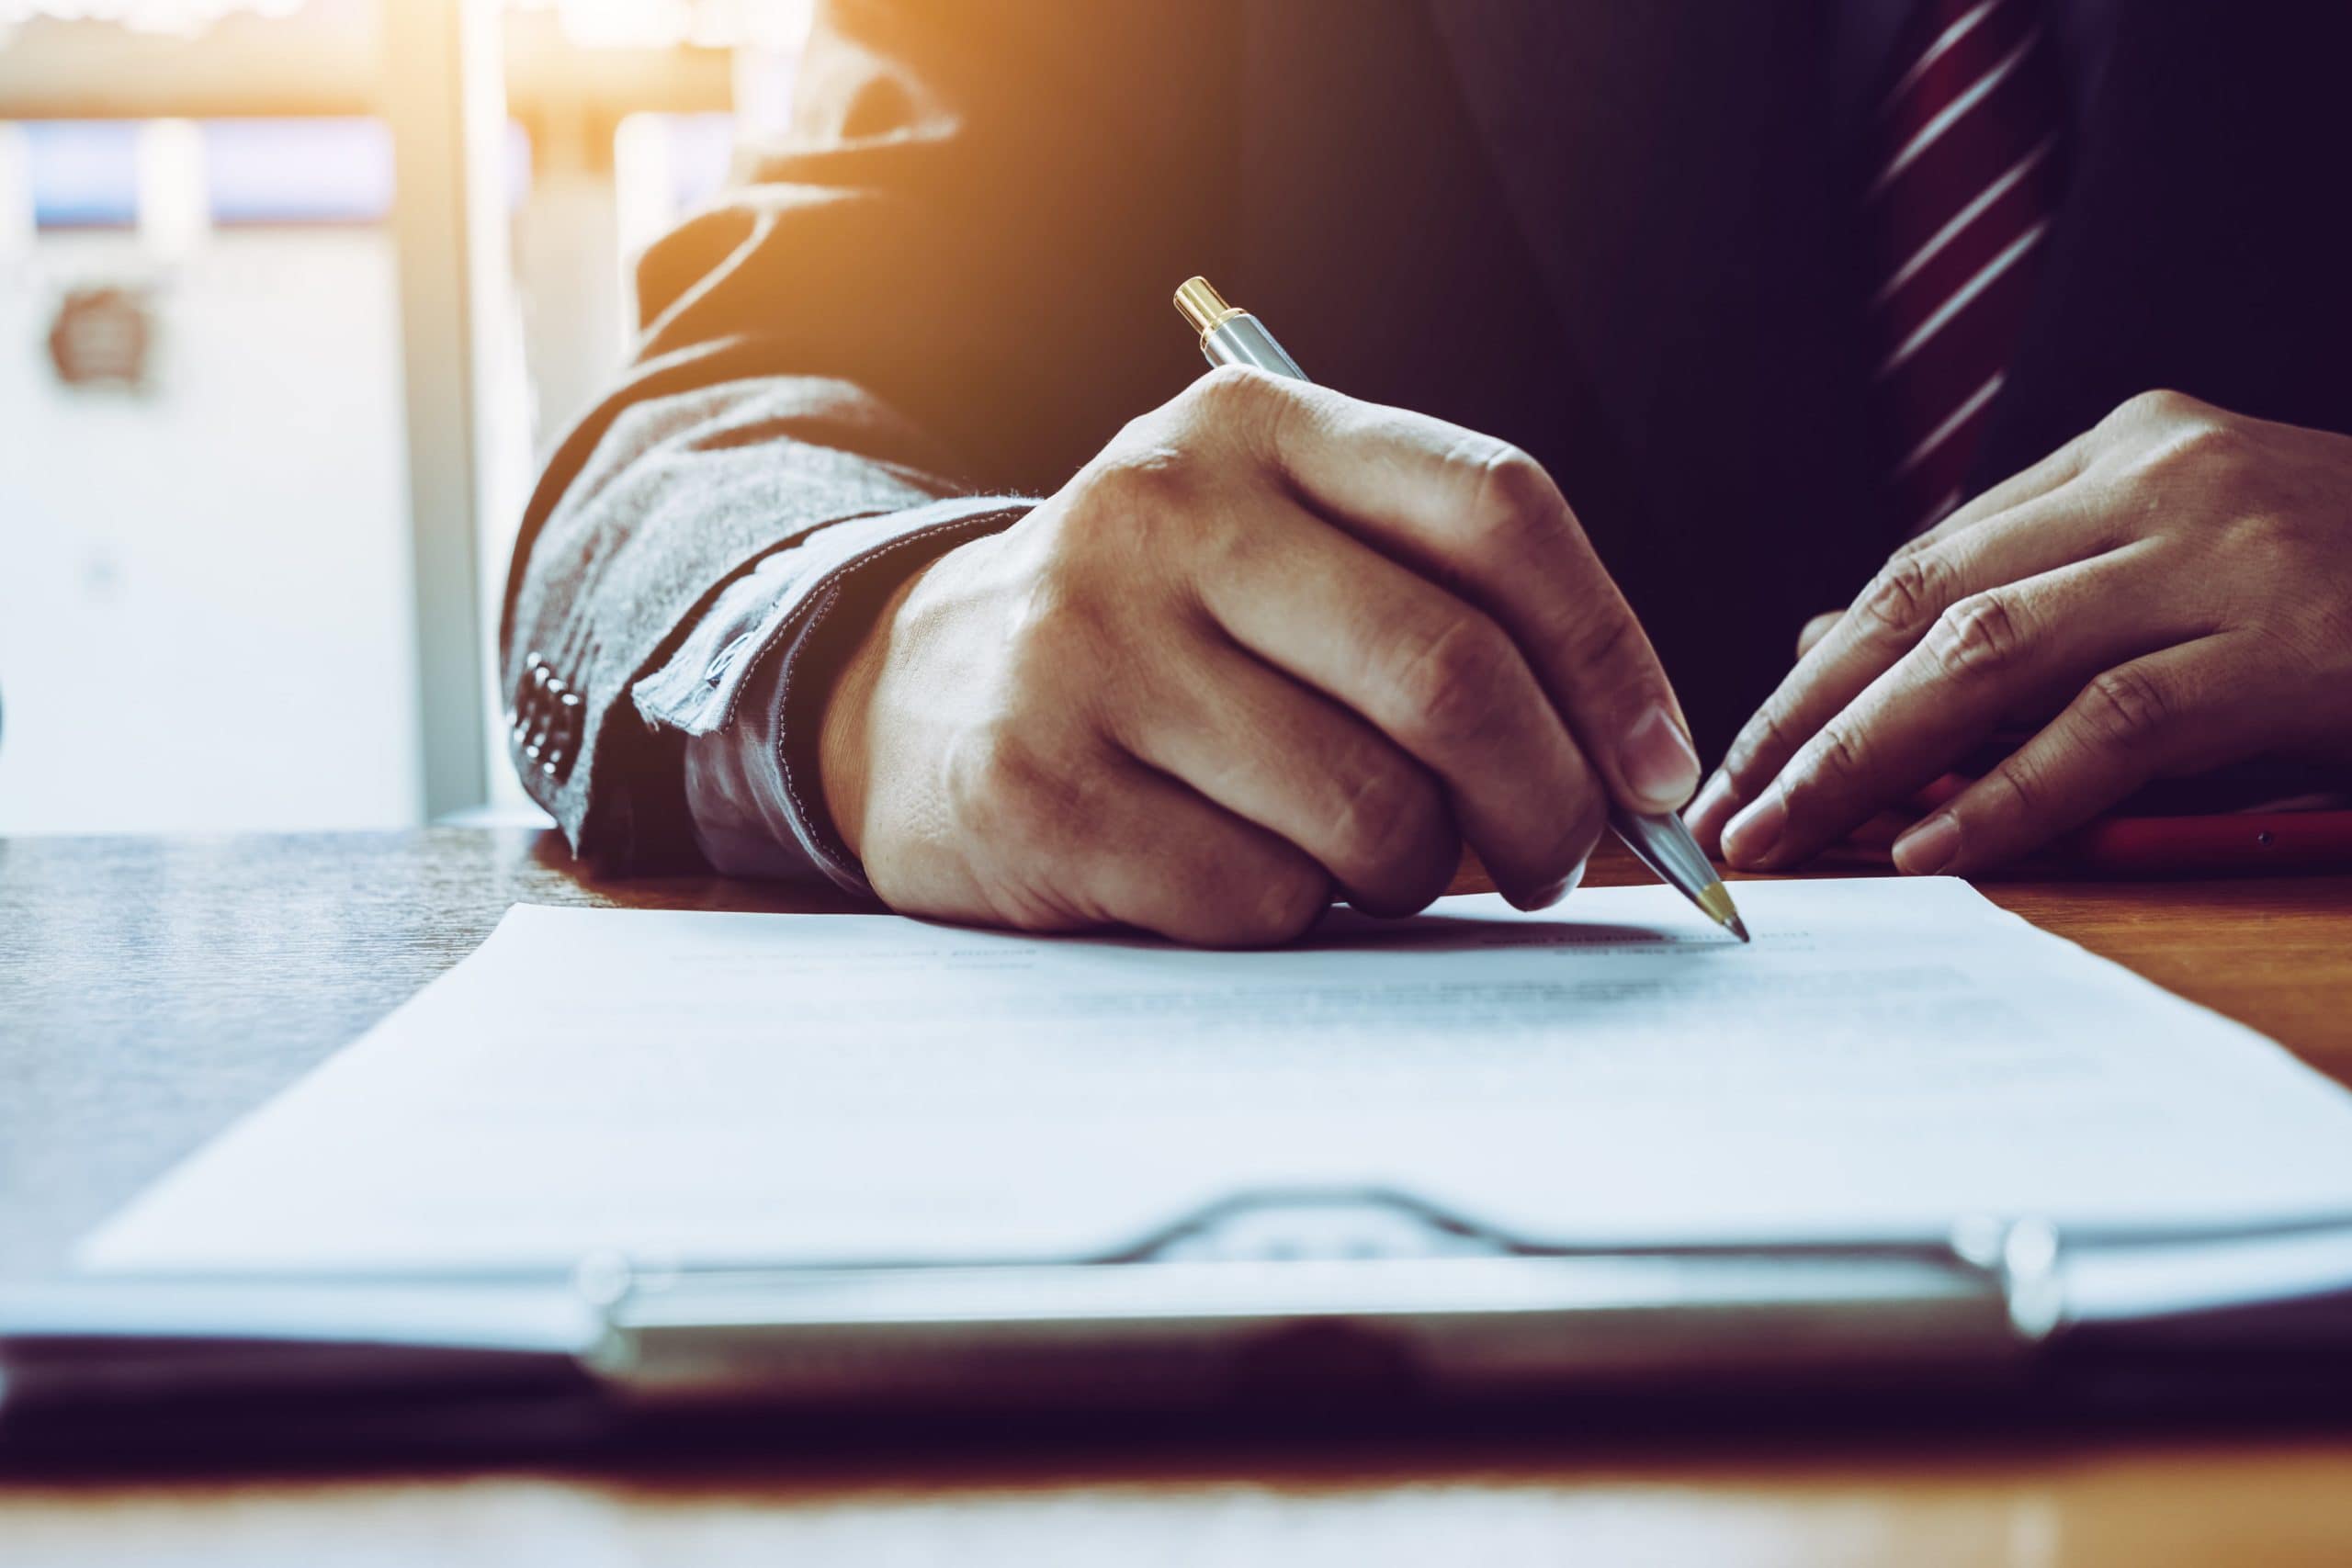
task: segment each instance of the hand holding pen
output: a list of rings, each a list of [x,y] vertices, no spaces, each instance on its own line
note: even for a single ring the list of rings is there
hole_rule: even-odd
[[[1626,804],[1627,795],[1612,793],[1609,824],[1629,849],[1665,882],[1680,891],[1715,923],[1745,942],[1750,939],[1729,895],[1679,815],[1672,811],[1646,811]],[[1308,378],[1255,316],[1227,305],[1205,279],[1195,276],[1182,287],[1175,295],[1178,310],[1200,335],[1203,352],[1212,366],[1247,366],[1301,381]]]
[[[1367,404],[1305,382],[1260,328],[1258,366],[1218,369],[1131,423],[1062,488],[1007,531],[957,546],[910,581],[878,614],[838,681],[822,726],[821,779],[827,807],[879,895],[899,910],[1046,931],[1126,925],[1217,946],[1275,943],[1303,933],[1335,895],[1382,915],[1417,910],[1445,889],[1466,847],[1515,904],[1541,908],[1567,892],[1612,815],[1658,818],[1688,800],[1700,771],[1671,690],[1642,631],[1549,476],[1510,445],[1412,412]]]

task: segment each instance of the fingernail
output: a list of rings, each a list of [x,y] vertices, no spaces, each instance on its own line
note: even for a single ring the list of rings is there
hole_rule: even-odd
[[[1912,829],[1896,840],[1892,852],[1897,868],[1906,874],[1928,875],[1939,874],[1955,859],[1960,846],[1961,830],[1954,816],[1942,812]]]
[[[1515,906],[1523,911],[1532,913],[1548,908],[1561,901],[1567,895],[1567,884],[1564,881],[1538,890],[1527,896],[1524,900],[1513,899]]]
[[[1724,857],[1736,864],[1755,866],[1766,861],[1778,847],[1787,816],[1783,792],[1776,784],[1764,796],[1730,819],[1722,837]]]
[[[1627,784],[1639,798],[1639,803],[1658,810],[1674,810],[1688,800],[1700,781],[1700,761],[1668,708],[1661,703],[1651,707],[1627,735],[1620,752],[1620,766]]]
[[[1588,863],[1580,862],[1566,877],[1532,895],[1521,908],[1531,912],[1548,908],[1559,903],[1579,886],[1586,872]]]
[[[1719,769],[1707,782],[1684,815],[1686,824],[1696,829],[1734,803],[1733,790],[1726,773]]]

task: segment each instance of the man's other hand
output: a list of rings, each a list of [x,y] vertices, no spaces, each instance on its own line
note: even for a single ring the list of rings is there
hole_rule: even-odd
[[[2174,392],[2135,397],[2087,434],[1979,498],[1898,552],[1849,610],[1807,625],[1797,666],[1747,726],[1690,815],[1698,839],[1746,869],[1795,865],[1934,778],[1987,735],[2021,718],[2041,726],[2029,742],[1894,844],[1895,864],[1908,874],[1975,873],[2017,856],[2116,803],[2153,778],[2203,772],[2262,754],[2352,766],[2352,437],[2237,416]]]
[[[1550,477],[1518,449],[1456,426],[1250,370],[1225,369],[1130,425],[1063,488],[1007,532],[956,547],[905,587],[867,634],[828,705],[820,747],[824,799],[879,896],[901,911],[1053,931],[1126,925],[1206,945],[1276,943],[1302,933],[1336,894],[1383,915],[1417,910],[1443,890],[1466,843],[1518,906],[1546,906],[1571,886],[1603,828],[1609,795],[1652,812],[1681,806],[1700,772],[1677,702],[1645,637]]]

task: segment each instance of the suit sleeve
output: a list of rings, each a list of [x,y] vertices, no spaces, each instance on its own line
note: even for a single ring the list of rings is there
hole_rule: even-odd
[[[1230,173],[1231,29],[1226,4],[1091,0],[837,0],[821,10],[806,57],[788,143],[750,160],[741,187],[654,246],[639,267],[643,337],[632,367],[557,449],[522,522],[502,613],[501,675],[516,766],[581,854],[623,868],[695,853],[685,787],[686,745],[737,720],[746,685],[856,606],[861,576],[886,557],[901,563],[1019,515],[1020,498],[1051,491],[1131,415],[1163,400],[1198,369],[1165,301],[1175,281],[1217,265]],[[789,724],[798,701],[769,705],[766,721]]]

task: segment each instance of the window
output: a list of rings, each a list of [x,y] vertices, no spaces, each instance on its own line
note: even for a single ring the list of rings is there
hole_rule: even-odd
[[[807,16],[804,0],[397,0],[397,13],[364,0],[0,0],[0,832],[388,826],[523,800],[496,742],[492,648],[507,549],[537,460],[620,364],[629,341],[628,255],[718,185],[742,114],[778,116]],[[497,65],[504,104],[466,99],[460,73],[430,68],[462,47]]]

